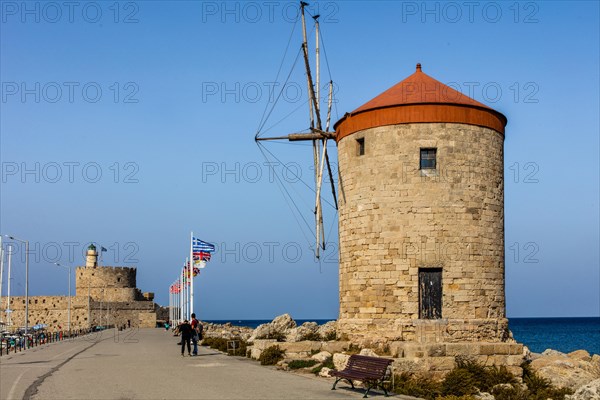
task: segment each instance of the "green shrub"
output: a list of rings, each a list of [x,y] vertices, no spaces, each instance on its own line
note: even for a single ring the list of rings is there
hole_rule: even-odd
[[[440,383],[427,378],[416,377],[406,372],[395,376],[393,392],[431,400],[472,400],[479,391],[491,393],[498,400],[564,400],[565,395],[574,393],[569,389],[552,387],[551,382],[536,374],[527,363],[522,365],[523,371],[523,381],[528,387],[523,388],[505,366],[495,367],[486,367],[471,360],[457,358],[455,368],[447,374]]]
[[[280,349],[278,345],[272,346],[264,350],[261,354],[259,358],[261,365],[274,365],[284,358],[285,351]]]
[[[539,376],[531,367],[529,363],[524,363],[520,366],[523,368],[523,381],[527,386],[528,390],[533,393],[541,392],[548,389],[552,386],[549,380]]]
[[[361,349],[359,346],[352,343],[351,343],[347,351],[346,350],[346,354],[352,355],[355,354],[359,354],[361,350]]]
[[[550,398],[554,400],[563,400],[566,395],[574,394],[572,390],[568,388],[557,388],[552,385],[550,381],[538,375],[531,367],[528,363],[524,363],[520,366],[523,368],[523,381],[527,386],[528,396],[528,400],[545,400]]]
[[[220,337],[216,338],[214,337],[205,338],[202,342],[202,345],[207,346],[212,348],[229,354],[233,354],[233,351],[227,346],[231,340],[224,338]],[[235,351],[235,355],[246,356],[247,343],[242,340],[237,340],[239,347]]]
[[[445,395],[454,395],[458,396],[471,395],[478,393],[477,384],[478,382],[473,373],[466,369],[460,368],[455,368],[447,374],[442,383],[442,393]]]
[[[269,339],[274,339],[278,342],[284,342],[286,338],[284,333],[280,332],[276,332],[272,334],[270,334],[266,337]]]
[[[295,360],[291,361],[288,365],[288,368],[294,370],[298,369],[311,367],[318,363],[318,361],[314,360],[310,359],[312,360]]]
[[[335,330],[328,332],[323,338],[324,341],[330,341],[335,340],[337,339],[337,335]]]
[[[489,368],[488,369],[488,374],[485,387],[480,389],[488,392],[495,386],[501,384],[517,384],[518,382],[516,378],[513,374],[509,372],[506,366],[502,366],[498,367],[494,366]]]
[[[311,332],[303,337],[303,340],[314,341],[322,341],[322,339],[321,335],[316,332]]]
[[[519,385],[514,386],[504,387],[497,387],[492,390],[492,394],[496,400],[528,400],[529,391],[525,390]]]
[[[442,384],[444,394],[449,395],[472,395],[479,391],[484,392],[490,392],[495,385],[502,384],[512,384],[517,383],[516,378],[507,370],[505,366],[497,367],[486,367],[474,361],[463,358],[456,358],[456,367],[445,378]]]
[[[441,390],[440,383],[428,378],[414,376],[404,371],[403,373],[394,377],[394,385],[392,389],[394,393],[412,396],[429,400],[433,400],[437,398],[441,395]]]

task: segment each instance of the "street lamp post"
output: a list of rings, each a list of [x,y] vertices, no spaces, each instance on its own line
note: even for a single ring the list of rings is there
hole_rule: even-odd
[[[9,239],[17,241],[25,244],[26,248],[26,262],[25,281],[26,279],[25,286],[25,295],[26,299],[25,308],[25,336],[27,336],[28,332],[29,325],[28,320],[28,312],[29,298],[28,294],[29,280],[28,278],[29,274],[29,241],[24,240],[8,235],[3,235]]]
[[[70,265],[68,266],[63,265],[59,263],[54,263],[55,265],[60,266],[66,268],[68,268],[69,273],[68,280],[68,286],[69,284],[68,291],[68,326],[69,338],[71,335],[71,282],[72,268]]]

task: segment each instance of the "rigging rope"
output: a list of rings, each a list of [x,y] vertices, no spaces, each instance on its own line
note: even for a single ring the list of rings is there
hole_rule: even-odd
[[[324,37],[323,33],[321,31],[321,40],[325,61],[329,76],[329,81],[333,81],[329,63],[328,60]],[[338,121],[339,119],[339,115],[337,107],[337,101],[333,101],[335,100],[335,90],[333,90],[332,93],[332,102],[335,108],[336,118]]]
[[[261,124],[260,124],[255,137],[259,137],[260,134],[262,129],[266,123],[282,95],[291,76],[294,70],[297,63],[302,49],[300,48],[297,54],[291,69],[280,91],[271,108],[271,109],[264,120],[261,120]]]
[[[307,101],[303,103],[302,103],[293,110],[278,121],[262,132],[262,133],[266,133],[281,123],[290,116],[295,113],[307,104],[310,100],[311,99],[307,99]],[[308,132],[311,130],[308,128],[300,132],[304,132],[304,131]]]
[[[277,185],[290,209],[309,247],[311,242],[306,235],[301,224],[296,215],[296,214],[290,204],[290,200],[292,202],[297,212],[300,216],[304,222],[310,232],[312,232],[312,229],[300,211],[299,207],[297,206],[289,192],[285,187],[281,179],[275,170],[273,170],[274,174],[276,178]],[[268,163],[269,159],[265,153],[265,151],[269,151],[263,145],[257,142],[257,144],[263,156]]]
[[[316,191],[309,185],[299,176],[289,169],[286,165],[264,146],[261,147],[266,151],[276,160],[284,166],[286,170],[291,171],[298,180],[311,191],[316,195]],[[323,199],[323,201],[334,209],[335,209],[335,206],[325,199]],[[314,207],[310,205],[309,209],[313,212]]]
[[[293,36],[297,23],[298,20],[296,20],[292,28],[285,51],[276,75],[274,82],[278,82],[280,72],[281,72],[283,65],[288,53]],[[259,127],[263,126],[263,120],[264,122],[266,112],[268,108],[268,102],[267,102],[259,123]],[[258,132],[260,132],[260,128],[258,130]]]

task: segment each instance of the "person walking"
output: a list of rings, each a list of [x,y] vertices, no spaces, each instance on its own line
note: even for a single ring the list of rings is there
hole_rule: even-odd
[[[184,356],[184,350],[187,343],[187,348],[188,356],[191,356],[191,348],[190,341],[192,334],[192,327],[187,319],[182,322],[179,326],[179,331],[181,335],[181,356]]]
[[[195,356],[199,355],[198,354],[198,341],[202,338],[200,337],[201,331],[201,325],[197,319],[195,313],[192,313],[191,317],[192,317],[191,325],[192,329],[192,336],[193,350],[192,354]]]

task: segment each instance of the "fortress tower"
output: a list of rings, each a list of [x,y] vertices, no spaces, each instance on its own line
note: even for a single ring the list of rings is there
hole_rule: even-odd
[[[95,267],[97,266],[97,262],[98,254],[95,246],[92,242],[88,248],[86,254],[86,267]]]
[[[507,342],[509,334],[505,312],[504,269],[504,200],[503,155],[505,116],[426,75],[418,63],[415,73],[336,122],[339,165],[340,307],[338,328],[341,335],[357,341],[406,341],[422,343]]]
[[[144,298],[140,290],[136,288],[136,268],[122,267],[98,267],[97,262],[98,254],[95,244],[90,244],[86,252],[86,267],[76,267],[76,292],[78,296],[90,296],[92,300],[106,302],[127,302],[139,300],[143,300]]]

